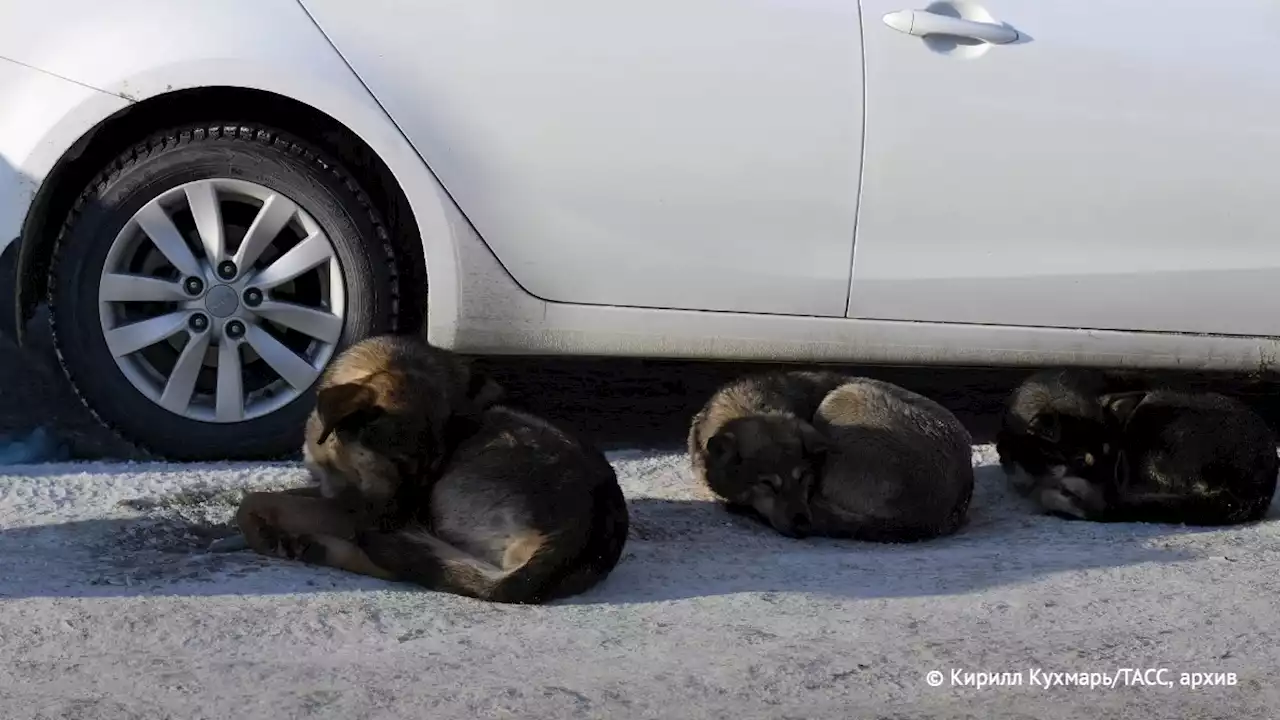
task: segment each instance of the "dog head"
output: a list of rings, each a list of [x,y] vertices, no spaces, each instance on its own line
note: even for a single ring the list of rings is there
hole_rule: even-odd
[[[1069,476],[1081,478],[1093,483],[1103,483],[1110,479],[1118,448],[1118,434],[1114,425],[1103,413],[1080,414],[1059,412],[1052,409],[1046,409],[1035,413],[1018,429],[1003,429],[1001,439],[1002,451],[1009,447],[1015,449],[1017,461],[1028,474],[1038,480],[1057,480]]]
[[[817,487],[817,477],[825,460],[827,441],[812,425],[796,417],[787,415],[763,415],[733,419],[707,440],[707,479],[709,487],[730,504],[751,509],[781,533],[791,537],[805,537],[811,523],[810,500]]]
[[[483,411],[501,397],[501,387],[444,351],[400,338],[376,338],[351,348],[332,364],[317,392],[316,405],[307,423],[304,457],[307,468],[320,482],[322,494],[331,498],[348,498],[375,512],[387,506],[405,483],[427,482],[439,474],[451,450],[478,427]]]
[[[1065,413],[1047,409],[1034,414],[1017,432],[1003,431],[999,442],[1002,456],[1011,449],[1016,452],[1017,462],[1005,466],[1027,473],[1021,490],[1035,499],[1044,510],[1059,516],[1089,519],[1101,517],[1113,492],[1119,451],[1119,435],[1112,419],[1104,413]]]

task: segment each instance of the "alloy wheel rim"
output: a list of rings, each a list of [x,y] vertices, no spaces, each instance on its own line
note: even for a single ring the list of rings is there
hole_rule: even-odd
[[[162,193],[138,210],[113,240],[103,267],[98,296],[101,328],[116,366],[139,392],[156,404],[184,418],[210,423],[234,423],[265,416],[292,402],[315,382],[333,355],[346,321],[345,282],[332,242],[315,220],[286,195],[255,183],[226,177],[189,182]]]

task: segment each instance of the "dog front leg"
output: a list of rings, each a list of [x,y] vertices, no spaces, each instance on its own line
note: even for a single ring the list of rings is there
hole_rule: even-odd
[[[289,556],[282,543],[304,535],[354,538],[357,530],[356,520],[343,504],[331,500],[286,491],[282,492],[257,492],[246,495],[237,512],[237,523],[249,547],[262,555]]]
[[[355,543],[348,539],[324,535],[303,535],[286,542],[286,548],[292,558],[311,564],[331,567],[353,573],[390,581],[394,581],[398,579],[393,573],[379,566]]]

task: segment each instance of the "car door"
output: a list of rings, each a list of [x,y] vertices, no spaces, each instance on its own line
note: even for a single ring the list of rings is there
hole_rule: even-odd
[[[304,6],[418,150],[509,272],[526,290],[549,301],[843,317],[847,303],[861,154],[862,92],[860,30],[856,3],[843,0],[419,0],[301,0]]]
[[[1280,181],[1280,5],[1254,0],[1219,0],[1211,5],[1185,0],[989,0],[914,5],[908,0],[863,0],[867,106],[865,168],[849,313],[857,318],[1061,327],[1261,335],[1280,334],[1280,314],[1268,299],[1280,282],[1280,213],[1275,212]],[[936,28],[995,40],[981,43],[955,35],[918,35]]]

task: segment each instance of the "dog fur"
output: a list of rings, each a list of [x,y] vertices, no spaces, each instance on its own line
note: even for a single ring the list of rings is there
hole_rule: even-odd
[[[393,533],[366,531],[358,534],[357,542],[375,563],[400,578],[431,588],[497,602],[538,603],[582,593],[604,579],[619,562],[629,528],[629,514],[615,472],[601,452],[544,420],[507,407],[495,406],[485,412],[479,430],[454,451],[450,464],[432,489],[430,502],[408,527]]]
[[[809,496],[807,524],[811,535],[883,542],[913,542],[952,534],[964,525],[974,488],[970,434],[952,413],[929,398],[887,382],[868,378],[856,378],[827,394],[815,415],[815,427],[828,439],[829,447],[819,479]]]
[[[1280,472],[1275,436],[1263,419],[1241,402],[1216,393],[1188,393],[1159,389],[1104,395],[1100,400],[1113,425],[1120,428],[1118,451],[1110,473],[1105,479],[1077,488],[1061,504],[1059,512],[1082,519],[1105,522],[1141,522],[1213,526],[1231,525],[1262,520],[1270,508]]]
[[[400,476],[415,478],[414,487],[422,484],[421,480],[438,474],[447,461],[450,448],[475,429],[480,413],[503,395],[500,387],[454,354],[412,337],[380,336],[362,341],[335,358],[318,384],[316,408],[307,421],[303,451],[306,467],[318,481],[325,498],[340,499],[358,509],[367,520],[391,528],[406,521],[398,505],[407,501],[410,509],[418,500],[401,497]]]
[[[810,422],[826,394],[849,379],[835,372],[790,371],[746,376],[728,384],[716,392],[693,418],[688,436],[688,451],[694,476],[733,511],[745,511],[766,506],[778,517],[799,515],[806,498],[796,494],[801,486],[811,484],[823,461],[826,441]],[[780,531],[786,533],[803,532],[786,524]]]

